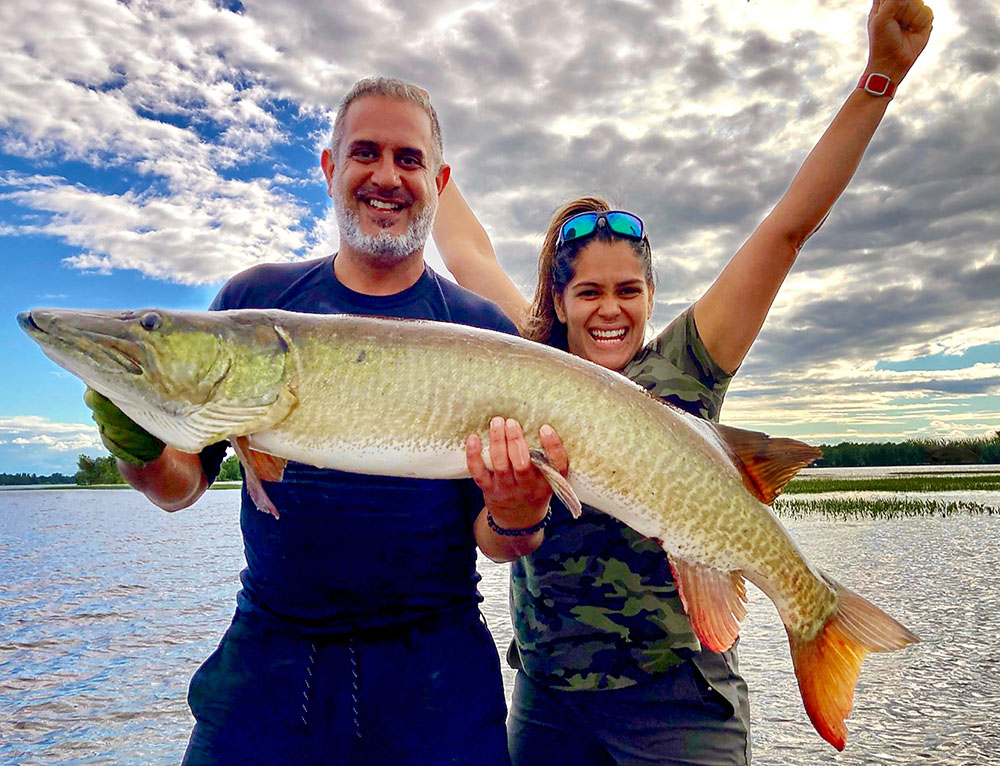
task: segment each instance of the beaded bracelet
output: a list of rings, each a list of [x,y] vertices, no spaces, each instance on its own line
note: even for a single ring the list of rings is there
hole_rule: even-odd
[[[526,536],[531,535],[545,528],[551,519],[552,513],[551,507],[549,507],[546,514],[542,520],[530,527],[518,529],[509,529],[503,528],[497,525],[490,512],[487,510],[487,522],[490,528],[496,533],[502,536]]]

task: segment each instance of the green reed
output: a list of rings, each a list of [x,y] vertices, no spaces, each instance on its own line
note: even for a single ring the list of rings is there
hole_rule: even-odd
[[[945,517],[964,514],[1000,515],[1000,508],[980,503],[961,501],[920,500],[903,498],[892,499],[837,498],[811,500],[779,497],[773,505],[778,516],[797,518],[818,514],[837,519],[864,517],[879,519],[902,518],[929,516]]]
[[[929,474],[872,478],[818,478],[804,477],[793,480],[785,489],[784,494],[809,494],[831,492],[856,491],[938,492],[951,491],[982,490],[1000,491],[1000,473],[991,474],[967,474],[963,475]]]

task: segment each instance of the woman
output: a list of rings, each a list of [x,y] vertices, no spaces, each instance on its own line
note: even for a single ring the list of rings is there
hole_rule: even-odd
[[[864,76],[794,178],[786,194],[735,255],[706,293],[647,345],[643,341],[655,289],[649,244],[641,219],[626,211],[610,211],[605,201],[587,196],[561,207],[550,224],[539,260],[539,284],[529,305],[499,267],[485,233],[453,183],[443,192],[434,237],[445,262],[460,283],[497,302],[529,338],[556,346],[627,375],[658,396],[698,416],[716,421],[729,381],[756,338],[774,298],[804,242],[818,228],[853,175],[894,91],[927,43],[933,16],[920,0],[876,0],[868,17],[869,57]],[[662,548],[610,517],[592,510],[576,521],[557,503],[536,549],[512,564],[512,609],[516,637],[508,659],[519,669],[507,728],[514,765],[568,763],[578,766],[621,764],[747,764],[750,757],[748,691],[738,673],[735,648],[721,654],[702,650],[684,614]],[[473,469],[477,483],[486,475]]]

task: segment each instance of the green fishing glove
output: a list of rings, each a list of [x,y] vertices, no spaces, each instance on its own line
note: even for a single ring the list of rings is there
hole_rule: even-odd
[[[128,463],[142,465],[158,458],[164,449],[164,443],[127,417],[116,405],[103,395],[88,387],[84,395],[85,404],[92,410],[93,419],[97,423],[102,441],[108,450],[116,457]]]

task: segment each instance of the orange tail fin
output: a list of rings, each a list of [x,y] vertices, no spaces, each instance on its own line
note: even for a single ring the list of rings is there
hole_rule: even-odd
[[[863,660],[868,651],[886,651],[898,649],[920,640],[901,624],[855,593],[827,578],[838,594],[839,602],[837,610],[812,640],[804,641],[789,635],[793,663],[804,705],[811,721],[819,734],[840,751],[844,749],[847,732],[845,720],[852,708],[853,695]]]

